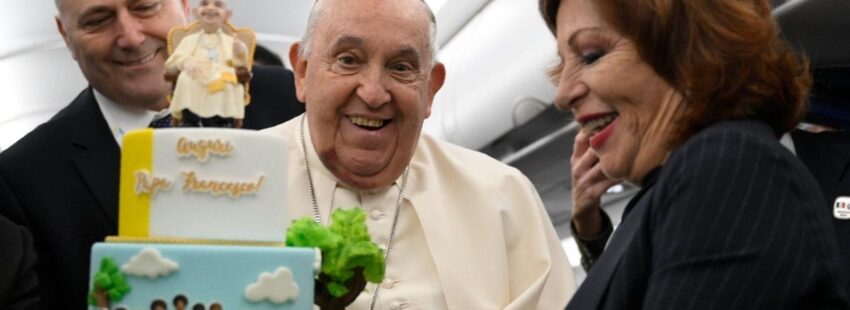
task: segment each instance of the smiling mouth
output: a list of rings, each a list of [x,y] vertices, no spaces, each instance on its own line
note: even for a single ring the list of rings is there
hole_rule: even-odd
[[[597,133],[601,131],[606,127],[612,123],[620,114],[613,112],[611,113],[599,114],[591,115],[584,117],[578,121],[582,124],[583,131],[584,130],[592,135]]]
[[[366,118],[357,116],[348,116],[349,120],[355,125],[361,128],[369,130],[377,130],[383,128],[386,124],[390,122],[389,120],[373,119]]]
[[[142,65],[147,63],[153,60],[159,52],[158,48],[157,50],[150,54],[150,55],[140,58],[132,60],[123,61],[115,60],[114,62],[122,66],[133,66]]]

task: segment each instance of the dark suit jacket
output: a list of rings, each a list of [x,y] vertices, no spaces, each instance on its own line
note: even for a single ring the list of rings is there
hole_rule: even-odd
[[[0,214],[28,228],[32,232],[39,257],[37,268],[43,300],[47,309],[84,309],[88,289],[89,259],[92,243],[103,241],[106,236],[117,234],[119,162],[120,152],[89,87],[49,121],[32,131],[11,147],[0,154],[0,176],[6,183],[0,182],[0,201],[12,201],[16,203],[0,205]],[[244,128],[259,129],[276,125],[302,113],[304,106],[295,99],[293,73],[281,68],[255,66],[251,87],[252,102],[246,109]]]
[[[0,251],[0,309],[37,309],[37,303],[39,299],[37,288],[37,277],[34,268],[36,259],[31,237],[26,230],[5,218],[0,215]],[[0,203],[7,203],[4,201],[0,201]]]
[[[838,245],[829,225],[829,216],[822,212],[823,202],[813,178],[803,165],[780,145],[769,127],[755,120],[718,123],[700,132],[671,154],[664,166],[651,172],[644,181],[644,187],[626,208],[623,221],[613,235],[608,247],[590,271],[587,278],[568,305],[571,309],[849,309],[848,301],[838,260]]]
[[[816,178],[826,201],[822,212],[831,215],[836,198],[841,196],[850,197],[850,132],[830,132],[812,133],[794,129],[791,134],[797,155],[804,163]],[[839,220],[832,217],[831,221],[835,229],[836,236],[843,236],[840,241],[841,258],[850,259],[850,235],[850,220]],[[848,269],[848,277],[850,277],[850,267]]]

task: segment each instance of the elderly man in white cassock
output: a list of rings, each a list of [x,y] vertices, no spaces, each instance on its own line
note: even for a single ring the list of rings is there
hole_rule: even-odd
[[[574,290],[574,279],[566,257],[541,201],[530,181],[517,170],[480,153],[449,144],[420,133],[424,119],[429,116],[433,98],[444,82],[446,70],[435,58],[436,25],[433,14],[422,0],[320,0],[314,4],[303,41],[292,45],[289,56],[295,72],[297,96],[306,106],[306,114],[268,130],[290,141],[288,152],[288,207],[293,217],[308,216],[326,226],[333,209],[361,207],[368,214],[367,225],[373,241],[382,246],[387,254],[385,280],[378,285],[370,284],[348,309],[562,309]]]

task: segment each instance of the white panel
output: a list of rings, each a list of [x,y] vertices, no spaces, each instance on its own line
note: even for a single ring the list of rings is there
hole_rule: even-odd
[[[281,34],[289,35],[300,37],[306,27],[308,14],[314,0],[229,0],[228,3],[234,12],[231,21],[233,24],[241,27],[249,27],[258,33]],[[192,5],[196,4],[198,0],[193,0]]]
[[[8,58],[0,59],[0,118],[0,148],[5,149],[35,127],[48,119],[77,96],[87,83],[67,50],[61,44],[50,49],[34,51]]]
[[[159,236],[212,239],[284,242],[286,228],[290,221],[283,203],[286,197],[286,155],[283,139],[270,134],[246,130],[222,129],[164,129],[156,131],[154,146],[153,176],[168,178],[173,184],[171,190],[157,193],[151,200],[150,225],[150,236]],[[195,172],[198,179],[235,182],[256,182],[262,175],[264,179],[259,192],[235,198],[226,195],[216,196],[206,193],[186,192],[182,190],[184,172]],[[208,140],[228,141],[233,147],[233,153],[227,156],[211,155],[203,163],[194,157],[177,158],[177,141],[182,137],[193,141]]]
[[[53,0],[1,0],[0,5],[0,43],[0,59],[9,54],[19,52],[28,48],[61,39],[56,30],[54,18],[56,11]]]
[[[546,77],[545,72],[556,60],[555,40],[542,20],[537,9],[537,1],[517,0],[494,0],[486,7],[439,52],[439,57],[447,66],[447,80],[442,90],[437,94],[431,117],[425,124],[425,131],[460,145],[475,149],[482,147],[512,129],[512,112],[515,102],[523,98],[532,97],[551,104],[555,89]]]

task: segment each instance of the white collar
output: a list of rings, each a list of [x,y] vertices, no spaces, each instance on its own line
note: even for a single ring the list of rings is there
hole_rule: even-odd
[[[157,119],[163,115],[168,113],[167,109],[157,112],[145,109],[141,109],[125,105],[119,104],[108,98],[95,89],[93,89],[94,97],[105,120],[118,145],[121,146],[124,134],[129,131],[148,127],[151,121]]]

